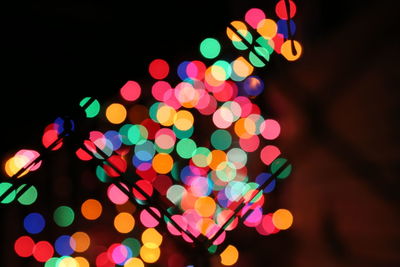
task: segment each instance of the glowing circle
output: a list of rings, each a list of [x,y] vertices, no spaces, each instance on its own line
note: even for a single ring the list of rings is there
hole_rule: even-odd
[[[33,204],[36,200],[38,195],[38,193],[35,187],[36,186],[30,185],[32,186],[26,185],[21,185],[17,190],[17,195],[21,190],[25,190],[25,186],[30,187],[18,198],[18,202],[22,204],[23,205],[29,205]]]
[[[93,100],[85,109],[85,113],[87,118],[93,118],[97,116],[100,110],[100,104],[97,100]],[[91,97],[85,97],[79,102],[80,107],[84,107],[91,99]]]
[[[171,85],[167,82],[163,81],[157,81],[152,87],[152,94],[155,99],[159,101],[164,101],[165,99],[165,94],[171,89]]]
[[[239,257],[239,253],[237,249],[232,245],[230,245],[220,254],[221,262],[223,265],[228,266],[234,265],[237,261]]]
[[[109,256],[111,253],[111,257],[112,261],[118,265],[122,265],[130,256],[129,254],[131,253],[130,249],[124,245],[120,244],[114,244],[109,248],[108,252]]]
[[[1,201],[0,203],[6,204],[10,203],[14,200],[16,195],[16,191],[15,190],[11,190],[9,194],[2,200]],[[0,182],[0,195],[2,195],[10,189],[13,185],[10,183],[6,182],[2,182],[1,184]]]
[[[154,218],[154,216],[150,214],[147,210],[143,209],[140,214],[140,220],[141,222],[145,227],[152,228],[156,227],[159,223],[159,220],[158,220],[161,216],[161,215],[157,208],[151,207],[150,208],[153,212],[157,214],[157,218]]]
[[[28,257],[32,256],[33,251],[35,244],[31,237],[27,236],[21,236],[15,241],[14,245],[14,249],[17,255],[21,257]]]
[[[230,133],[228,131],[219,129],[219,130],[214,131],[211,136],[211,143],[215,149],[224,150],[225,150],[231,146],[232,141],[232,137]]]
[[[286,5],[285,1],[281,0],[276,5],[275,11],[278,17],[282,19],[287,20],[288,18],[287,10],[286,9]],[[293,1],[289,1],[290,12],[289,17],[292,18],[293,18],[296,12],[296,6]]]
[[[197,148],[196,144],[193,140],[188,138],[183,138],[185,139],[181,139],[177,144],[177,148],[176,149],[179,156],[183,158],[188,159],[192,157],[193,153],[196,149]]]
[[[114,226],[117,231],[121,233],[128,233],[132,231],[135,225],[135,221],[133,216],[129,213],[124,212],[120,212],[114,219]]]
[[[266,39],[270,39],[272,38],[276,35],[278,28],[276,22],[271,19],[264,19],[260,21],[257,26],[257,32]]]
[[[127,112],[125,108],[122,104],[116,103],[112,103],[114,104],[109,105],[106,110],[106,116],[109,122],[113,124],[119,124],[123,122],[126,118],[127,114]]]
[[[270,165],[281,153],[279,149],[275,146],[271,145],[268,145],[263,148],[260,153],[260,157],[263,163],[267,165]]]
[[[168,76],[169,72],[169,67],[168,63],[164,60],[160,59],[156,59],[152,61],[149,66],[149,72],[151,76],[155,79],[159,80],[163,79]]]
[[[195,205],[195,209],[199,215],[200,215],[203,217],[209,217],[213,215],[215,211],[216,207],[216,204],[213,198],[207,196],[205,197],[201,197],[196,200]]]
[[[191,112],[186,110],[180,110],[175,114],[174,121],[174,125],[178,130],[182,131],[186,131],[192,128],[194,122],[194,118]]]
[[[278,158],[274,160],[271,165],[271,172],[274,173],[278,172],[278,170],[280,170],[282,166],[286,164],[287,160],[283,158]],[[292,166],[293,165],[289,164],[282,170],[281,170],[277,176],[277,178],[283,179],[288,177],[290,174],[292,170]]]
[[[45,220],[43,216],[39,213],[30,213],[24,218],[24,222],[23,222],[25,230],[29,233],[32,234],[36,234],[41,233],[45,226]]]
[[[144,267],[144,264],[142,260],[138,258],[132,258],[128,259],[124,265],[124,267]]]
[[[58,237],[55,242],[55,249],[58,254],[63,256],[67,256],[71,255],[74,251],[70,244],[71,237],[68,235],[62,235]]]
[[[219,42],[216,39],[212,38],[207,38],[203,40],[200,45],[200,52],[202,55],[204,57],[208,59],[212,59],[217,57],[219,54],[221,50],[221,46]]]
[[[216,126],[221,129],[224,129],[229,128],[234,120],[234,118],[233,114],[231,110],[225,107],[220,107],[220,108],[216,110],[217,111],[213,114],[213,118],[212,119],[215,125]]]
[[[154,169],[157,173],[164,174],[169,173],[171,170],[173,166],[173,159],[169,154],[163,153],[159,153],[154,157],[152,161],[152,165]]]
[[[129,198],[124,192],[122,192],[120,188],[113,184],[112,184],[108,187],[107,191],[107,195],[111,202],[112,202],[115,204],[121,205],[127,202]],[[120,185],[127,190],[128,190],[127,186],[123,184]]]
[[[74,212],[70,207],[66,206],[60,206],[54,211],[53,218],[56,224],[61,227],[65,227],[70,226],[73,222],[75,217],[75,213]]]
[[[293,40],[294,44],[294,47],[295,51],[292,50],[292,47],[291,40],[288,40],[284,42],[281,47],[281,53],[286,59],[290,61],[294,61],[298,59],[301,55],[302,53],[302,47],[299,42],[298,42],[295,40]]]
[[[163,238],[161,234],[154,228],[147,228],[142,234],[142,235],[141,239],[143,244],[149,248],[156,248],[160,246],[162,242]]]
[[[95,220],[100,217],[100,216],[102,212],[102,206],[100,202],[98,200],[94,199],[89,199],[82,203],[81,208],[81,212],[84,218],[85,218],[88,220]]]
[[[153,195],[153,187],[151,183],[149,181],[145,180],[139,180],[135,183],[137,187],[141,189],[141,191],[140,191],[138,190],[134,187],[133,190],[132,190],[135,197],[136,198],[140,200],[146,200]],[[142,194],[142,190],[145,195]]]
[[[70,245],[72,249],[76,252],[84,252],[89,248],[90,244],[90,238],[88,234],[84,232],[76,232],[71,236],[70,241]]]
[[[260,130],[263,137],[268,140],[272,140],[276,139],[279,135],[281,130],[280,124],[275,120],[271,119],[266,119],[260,126]]]
[[[45,241],[40,241],[34,246],[33,253],[33,257],[39,262],[45,262],[50,259],[53,255],[54,253],[54,249],[53,247],[49,242]]]
[[[137,100],[140,96],[141,92],[141,88],[139,84],[137,82],[133,81],[129,81],[120,89],[120,93],[122,97],[122,98],[128,101],[133,101]]]
[[[273,213],[272,217],[272,221],[275,227],[281,230],[285,230],[289,228],[293,223],[293,216],[289,210],[283,209],[279,209]]]
[[[157,261],[159,259],[160,255],[160,247],[152,248],[147,247],[149,246],[143,245],[140,250],[140,255],[143,261],[147,263],[153,263]]]
[[[161,125],[166,126],[170,126],[174,124],[174,120],[176,112],[176,111],[173,107],[166,105],[160,105],[157,111],[156,116],[157,120]]]
[[[77,266],[75,267],[90,267],[88,260],[86,258],[79,256],[80,257],[75,257],[75,262],[76,260]]]
[[[245,20],[252,28],[256,29],[258,24],[261,20],[265,19],[265,13],[260,9],[256,8],[252,8],[248,10],[245,15]]]

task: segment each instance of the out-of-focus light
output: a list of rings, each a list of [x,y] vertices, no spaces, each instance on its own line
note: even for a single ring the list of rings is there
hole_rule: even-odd
[[[151,76],[155,79],[159,80],[163,79],[167,77],[169,73],[169,66],[167,62],[165,60],[161,59],[156,59],[152,61],[149,66],[149,72]]]
[[[298,59],[301,56],[302,52],[302,47],[298,41],[294,40],[293,40],[296,53],[295,54],[292,48],[291,40],[288,40],[284,42],[281,47],[281,53],[286,59],[290,61],[294,61]]]
[[[222,264],[226,266],[230,266],[234,265],[237,261],[239,257],[239,253],[236,247],[232,245],[228,245],[228,247],[220,254],[221,262]]]
[[[66,227],[70,226],[73,222],[75,218],[75,214],[71,207],[65,206],[60,206],[54,211],[53,218],[54,220],[57,225],[61,227]]]
[[[120,89],[120,93],[123,99],[124,99],[127,101],[133,101],[137,100],[140,96],[141,92],[141,88],[139,84],[137,82],[133,81],[129,81]]]
[[[120,212],[114,219],[114,226],[117,231],[121,233],[128,233],[132,231],[135,225],[135,220],[131,214],[124,212]]]
[[[89,199],[82,203],[81,208],[81,212],[84,218],[85,218],[88,220],[95,220],[100,217],[100,216],[102,213],[102,206],[100,202],[98,200],[94,199]]]
[[[114,104],[109,105],[106,110],[106,116],[109,122],[113,124],[119,124],[123,122],[126,118],[127,114],[127,112],[125,108],[122,104],[116,103],[112,103]]]
[[[15,241],[14,245],[14,249],[17,255],[21,257],[28,257],[32,256],[35,244],[31,237],[29,236],[21,236]]]
[[[221,45],[220,44],[216,39],[212,38],[207,38],[203,40],[200,45],[200,51],[203,57],[210,59],[216,58],[219,54],[221,49]]]
[[[96,100],[93,101],[93,102],[89,104],[89,106],[84,109],[87,118],[92,118],[96,117],[99,113],[100,109],[100,103]],[[86,102],[87,104],[91,98],[92,97],[86,97],[82,99],[79,104],[81,108],[82,107],[85,106]]]
[[[283,209],[279,209],[273,213],[272,217],[272,221],[275,227],[281,230],[285,230],[289,228],[290,228],[293,223],[293,216],[289,210]]]

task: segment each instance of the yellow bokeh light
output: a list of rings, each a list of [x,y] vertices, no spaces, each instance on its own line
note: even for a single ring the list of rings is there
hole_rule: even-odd
[[[228,36],[230,40],[237,42],[243,41],[241,36],[245,36],[248,34],[248,30],[246,26],[247,25],[240,21],[233,21],[232,23],[231,21],[231,25],[235,30],[236,28],[236,32],[235,32],[229,27],[227,27],[227,36]],[[237,33],[237,32],[240,34],[239,36]]]
[[[164,126],[169,126],[173,125],[176,112],[176,111],[173,107],[166,105],[162,105],[164,106],[159,107],[156,114],[156,117],[159,123]]]
[[[82,267],[89,267],[90,265],[87,259],[83,257],[75,257],[75,259],[78,264],[77,266]]]
[[[290,228],[293,223],[293,216],[289,210],[284,209],[280,209],[276,211],[275,211],[272,216],[272,221],[275,227],[280,230],[285,230],[289,228]]]
[[[128,213],[124,212],[120,212],[114,219],[114,226],[118,232],[123,233],[128,233],[133,230],[135,223],[135,221],[132,215]]]
[[[181,110],[177,112],[174,117],[174,124],[176,128],[182,131],[186,131],[192,128],[194,122],[194,118],[191,112],[190,112],[186,110]]]
[[[161,234],[154,228],[148,228],[142,233],[142,237],[141,239],[143,244],[150,248],[156,248],[160,246],[162,242],[163,238]]]
[[[144,262],[149,263],[153,263],[157,261],[159,259],[160,255],[160,249],[159,247],[153,248],[148,247],[145,243],[141,248],[140,251],[140,256]]]
[[[276,34],[278,29],[277,25],[274,20],[268,19],[264,19],[260,21],[257,26],[257,32],[266,39],[272,39]]]
[[[16,155],[7,160],[5,164],[5,170],[6,174],[10,177],[14,175],[21,169],[29,163],[29,158],[23,155]],[[19,178],[25,175],[29,172],[29,169],[27,169],[16,178]]]
[[[75,258],[70,257],[67,257],[63,258],[59,261],[57,266],[60,267],[80,267],[79,263],[75,260]]]
[[[228,245],[226,249],[220,254],[221,259],[221,263],[226,266],[230,266],[235,264],[237,261],[239,257],[239,253],[237,249],[232,245]]]
[[[124,267],[144,267],[144,264],[142,260],[138,258],[130,258],[124,265]]]
[[[106,110],[106,117],[110,123],[115,124],[119,124],[123,122],[126,118],[127,114],[127,112],[125,108],[122,104],[116,103],[112,103],[114,104],[109,105]]]
[[[294,61],[298,59],[301,56],[302,52],[302,47],[300,43],[295,40],[293,40],[294,44],[294,47],[296,51],[296,54],[293,53],[292,48],[291,40],[288,40],[284,42],[281,47],[281,53],[286,59],[290,61]]]
[[[233,71],[236,75],[243,78],[247,77],[253,73],[254,68],[245,58],[241,56],[236,59],[231,63]]]
[[[220,66],[216,65],[212,65],[211,68],[211,73],[215,80],[220,81],[225,81],[226,79],[226,72],[224,68]]]

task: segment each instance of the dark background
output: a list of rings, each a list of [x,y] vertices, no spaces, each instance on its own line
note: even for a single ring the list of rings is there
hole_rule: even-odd
[[[294,165],[293,175],[282,185],[274,201],[293,212],[296,220],[292,229],[271,237],[258,236],[254,231],[233,234],[232,238],[241,251],[240,266],[400,266],[399,195],[400,148],[399,135],[399,57],[397,9],[395,1],[311,1],[295,1],[299,10],[294,20],[297,26],[296,39],[303,43],[304,53],[299,61],[291,63],[276,55],[267,69],[259,72],[266,84],[266,90],[260,100],[282,124],[282,134],[278,144]],[[175,69],[180,61],[200,58],[197,45],[206,37],[216,37],[229,47],[224,29],[231,20],[241,19],[249,8],[258,7],[274,18],[274,1],[231,1],[171,2],[105,1],[34,1],[27,3],[10,1],[2,4],[0,11],[0,81],[1,91],[0,106],[2,138],[1,146],[2,160],[20,148],[34,148],[39,145],[43,127],[61,114],[66,114],[83,96],[94,96],[106,99],[116,95],[118,90],[127,80],[149,81],[147,66],[154,58],[164,58]],[[76,201],[85,193],[76,189],[65,177],[74,176],[77,180],[81,169],[69,170],[73,163],[61,164],[69,157],[67,151],[53,157],[39,174],[35,174],[48,194],[64,188],[54,196],[68,203]],[[30,210],[16,206],[1,207],[0,266],[35,266],[33,261],[23,261],[15,255],[12,248],[14,240],[22,233],[21,220]],[[49,184],[45,177],[57,172],[62,173]],[[92,185],[92,192],[102,192],[101,186]]]

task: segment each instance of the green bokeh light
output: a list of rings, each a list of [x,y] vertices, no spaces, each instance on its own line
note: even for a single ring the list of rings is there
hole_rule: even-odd
[[[98,101],[96,100],[95,100],[87,107],[86,107],[85,111],[87,119],[88,118],[92,118],[97,116],[100,110],[100,105]],[[90,97],[86,97],[82,99],[79,105],[82,107],[92,98]]]
[[[271,167],[271,171],[272,173],[276,173],[287,161],[287,159],[282,158],[278,158],[272,162]],[[290,164],[282,170],[277,177],[278,178],[282,179],[287,178],[290,174],[292,170],[292,165]]]
[[[66,206],[60,206],[54,211],[53,218],[56,224],[61,227],[67,227],[73,223],[75,216],[74,212],[70,207]]]
[[[132,253],[131,257],[137,257],[139,255],[141,246],[140,243],[140,241],[134,238],[126,238],[123,242],[122,240],[122,244],[126,246],[130,249]]]
[[[193,153],[196,149],[197,148],[196,144],[192,139],[186,138],[181,140],[177,143],[177,145],[176,149],[178,154],[183,158],[188,159],[192,157]]]
[[[11,191],[0,203],[7,204],[12,202],[15,198],[16,194],[15,190]],[[0,184],[0,196],[4,194],[12,185],[11,183],[3,182],[1,183]]]
[[[58,265],[59,258],[55,257],[53,257],[48,260],[46,262],[44,266],[45,267],[57,267]]]
[[[33,204],[36,200],[38,195],[37,189],[32,184],[31,186],[27,185],[23,184],[25,185],[21,185],[17,190],[17,194],[23,189],[27,186],[28,187],[29,187],[20,197],[19,195],[18,202],[21,203],[23,205],[29,205]]]
[[[212,38],[207,38],[203,40],[200,45],[200,52],[202,55],[204,57],[208,59],[212,59],[217,57],[219,54],[221,50],[221,46],[219,42],[216,39]]]
[[[211,138],[211,143],[214,148],[220,150],[224,150],[228,149],[231,145],[232,141],[232,137],[230,133],[228,131],[220,129],[217,130],[212,133]]]
[[[193,125],[190,129],[186,130],[188,131],[183,131],[176,128],[174,124],[172,128],[175,134],[178,139],[190,138],[193,135],[194,129]]]

